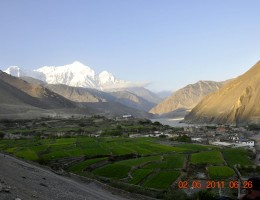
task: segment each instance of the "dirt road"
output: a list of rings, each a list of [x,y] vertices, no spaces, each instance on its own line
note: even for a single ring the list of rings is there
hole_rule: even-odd
[[[76,181],[56,174],[40,167],[36,166],[10,156],[6,155],[0,153],[0,200],[13,200],[17,199],[26,200],[126,200],[126,198],[121,197],[106,190],[101,188],[97,184],[92,182],[88,183],[84,183],[80,181]]]

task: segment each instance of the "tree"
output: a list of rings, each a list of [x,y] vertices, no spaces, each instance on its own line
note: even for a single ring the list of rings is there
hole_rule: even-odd
[[[179,142],[183,142],[190,143],[191,142],[191,138],[186,135],[182,135],[184,136],[180,136],[175,139]]]
[[[1,132],[0,133],[0,139],[3,139],[5,135],[5,133]]]
[[[160,122],[156,121],[152,123],[154,124],[152,125],[162,125]]]

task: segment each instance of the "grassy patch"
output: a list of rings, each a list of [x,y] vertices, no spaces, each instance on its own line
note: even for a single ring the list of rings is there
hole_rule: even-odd
[[[132,179],[129,180],[129,183],[133,184],[137,184],[139,183],[146,177],[150,174],[151,174],[153,170],[149,169],[139,169],[135,170],[132,174]]]
[[[162,162],[156,162],[146,165],[145,168],[150,169],[171,169],[182,168],[184,163],[184,158],[185,156],[181,154],[174,154],[172,155],[165,155]]]
[[[210,166],[208,169],[208,171],[210,178],[220,179],[223,178],[227,178],[233,176],[235,172],[234,171],[234,170],[229,167],[225,166]]]
[[[225,149],[223,152],[223,154],[224,158],[229,166],[234,166],[235,164],[246,165],[251,165],[252,163],[248,155],[248,153],[246,149],[239,148],[235,148],[237,149]]]
[[[133,159],[125,160],[117,162],[116,163],[107,165],[98,169],[94,170],[94,174],[110,178],[117,178],[119,179],[127,177],[128,173],[133,166],[138,166],[144,164],[148,162],[155,161],[160,159],[160,156],[152,156],[148,157],[144,157]]]
[[[92,172],[96,175],[105,177],[110,178],[121,179],[127,177],[128,173],[131,168],[132,167],[124,165],[118,164],[111,164],[97,169]]]
[[[175,171],[160,171],[156,173],[154,173],[156,174],[150,177],[144,182],[143,186],[145,187],[159,189],[165,189],[169,188],[172,183],[177,179],[180,174],[179,172]]]
[[[177,147],[182,148],[189,150],[196,151],[204,151],[218,149],[218,147],[209,145],[192,144],[179,144],[181,145],[177,145]]]
[[[220,164],[224,163],[223,159],[222,158],[221,152],[215,150],[213,151],[209,151],[197,153],[192,154],[191,157],[191,163],[194,164]]]
[[[38,159],[38,158],[37,154],[33,151],[29,149],[22,149],[24,150],[17,151],[13,154],[16,156],[27,160],[31,160],[34,161]]]
[[[107,159],[106,157],[104,158],[99,158],[86,160],[75,165],[69,167],[68,170],[68,171],[73,172],[78,174],[82,174],[80,173],[89,166],[96,163]]]
[[[131,166],[136,166],[144,164],[148,162],[155,161],[156,161],[160,160],[160,156],[151,156],[147,157],[144,157],[133,159],[126,160],[117,162],[119,164],[128,166],[133,167]]]

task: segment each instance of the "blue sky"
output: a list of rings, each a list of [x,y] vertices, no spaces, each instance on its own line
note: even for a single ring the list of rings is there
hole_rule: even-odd
[[[98,72],[106,70],[112,73],[118,78],[131,81],[147,81],[152,82],[148,88],[156,91],[165,90],[174,90],[199,80],[211,80],[220,81],[238,76],[247,70],[260,59],[260,28],[259,24],[260,18],[260,1],[256,0],[195,0],[96,0],[0,0],[0,68],[4,69],[11,65],[16,65],[27,68],[32,69],[47,65],[62,65],[71,63],[77,60],[89,66]]]

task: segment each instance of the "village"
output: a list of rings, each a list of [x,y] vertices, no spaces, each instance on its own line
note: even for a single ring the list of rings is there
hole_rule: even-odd
[[[13,132],[5,131],[3,123],[0,123],[0,138],[5,139],[28,139],[34,137],[37,135],[42,138],[57,137],[70,137],[82,135],[93,137],[100,137],[104,132],[104,128],[98,128],[98,124],[106,123],[109,122],[110,128],[116,125],[117,129],[115,136],[118,137],[122,136],[132,138],[145,137],[164,138],[173,140],[177,138],[185,136],[193,143],[207,144],[226,147],[231,147],[258,148],[260,143],[260,130],[249,130],[248,127],[239,127],[227,125],[196,125],[186,126],[173,130],[172,127],[163,125],[156,121],[153,124],[150,120],[142,119],[135,119],[130,113],[122,116],[111,119],[107,119],[99,116],[89,119],[70,119],[67,121],[74,123],[80,120],[79,124],[74,124],[66,129],[55,129],[55,131],[51,130],[53,124],[57,122],[59,124],[61,120],[46,120],[30,121],[22,123],[15,122],[11,125],[16,129],[19,128],[19,131]],[[143,126],[152,125],[154,127],[147,129],[137,128],[136,130],[123,128],[120,128],[127,124],[135,125],[144,120]],[[83,127],[94,123],[97,128],[92,128],[92,131]],[[36,131],[32,128],[36,126],[40,126],[39,125],[46,128]]]
[[[251,138],[260,133],[257,131],[249,131],[243,127],[233,127],[226,125],[225,126],[221,125],[222,126],[192,126],[184,127],[179,131],[174,133],[170,130],[163,131],[155,131],[151,133],[143,135],[144,134],[133,134],[129,136],[130,138],[143,137],[152,137],[171,138],[175,138],[183,136],[189,137],[193,143],[209,144],[213,145],[229,147],[255,147],[255,140]]]
[[[248,130],[248,127],[239,127],[227,125],[220,125],[212,126],[206,125],[208,126],[192,126],[182,127],[182,129],[176,132],[172,133],[171,130],[161,131],[155,131],[151,133],[143,135],[141,134],[135,134],[128,136],[132,138],[141,137],[148,137],[167,138],[173,141],[193,143],[208,145],[213,145],[218,146],[224,148],[244,148],[252,151],[255,156],[255,164],[260,166],[260,131],[256,130]]]
[[[111,127],[117,125],[116,137],[122,136],[131,138],[146,137],[164,138],[174,140],[174,138],[185,136],[189,138],[191,143],[196,143],[207,144],[226,147],[249,147],[247,148],[258,146],[257,143],[260,143],[260,130],[249,130],[248,127],[239,127],[227,125],[212,125],[198,126],[192,125],[179,128],[173,131],[173,128],[168,126],[164,126],[158,122],[153,123],[149,120],[137,119],[128,114],[112,119],[107,119],[103,117],[98,117],[91,121],[96,124],[96,128],[92,128],[93,132],[83,127],[91,123],[89,120],[81,119],[80,118],[78,126],[70,126],[66,129],[56,129],[53,131],[50,126],[55,122],[60,123],[60,120],[40,120],[37,122],[33,122],[29,121],[25,123],[20,123],[16,122],[11,125],[16,129],[19,128],[19,131],[13,132],[5,131],[3,123],[0,123],[0,138],[5,139],[28,139],[38,135],[42,138],[55,137],[69,137],[81,135],[84,135],[92,137],[100,137],[104,133],[104,129],[98,129],[98,124],[109,121]],[[153,127],[149,129],[145,129],[139,128],[133,131],[133,129],[125,129],[120,127],[129,124],[134,125],[142,120],[147,122],[142,124],[144,126],[149,125],[153,125]],[[39,122],[44,129],[37,131],[33,129],[35,126],[39,126]],[[68,120],[74,123],[78,119]]]

